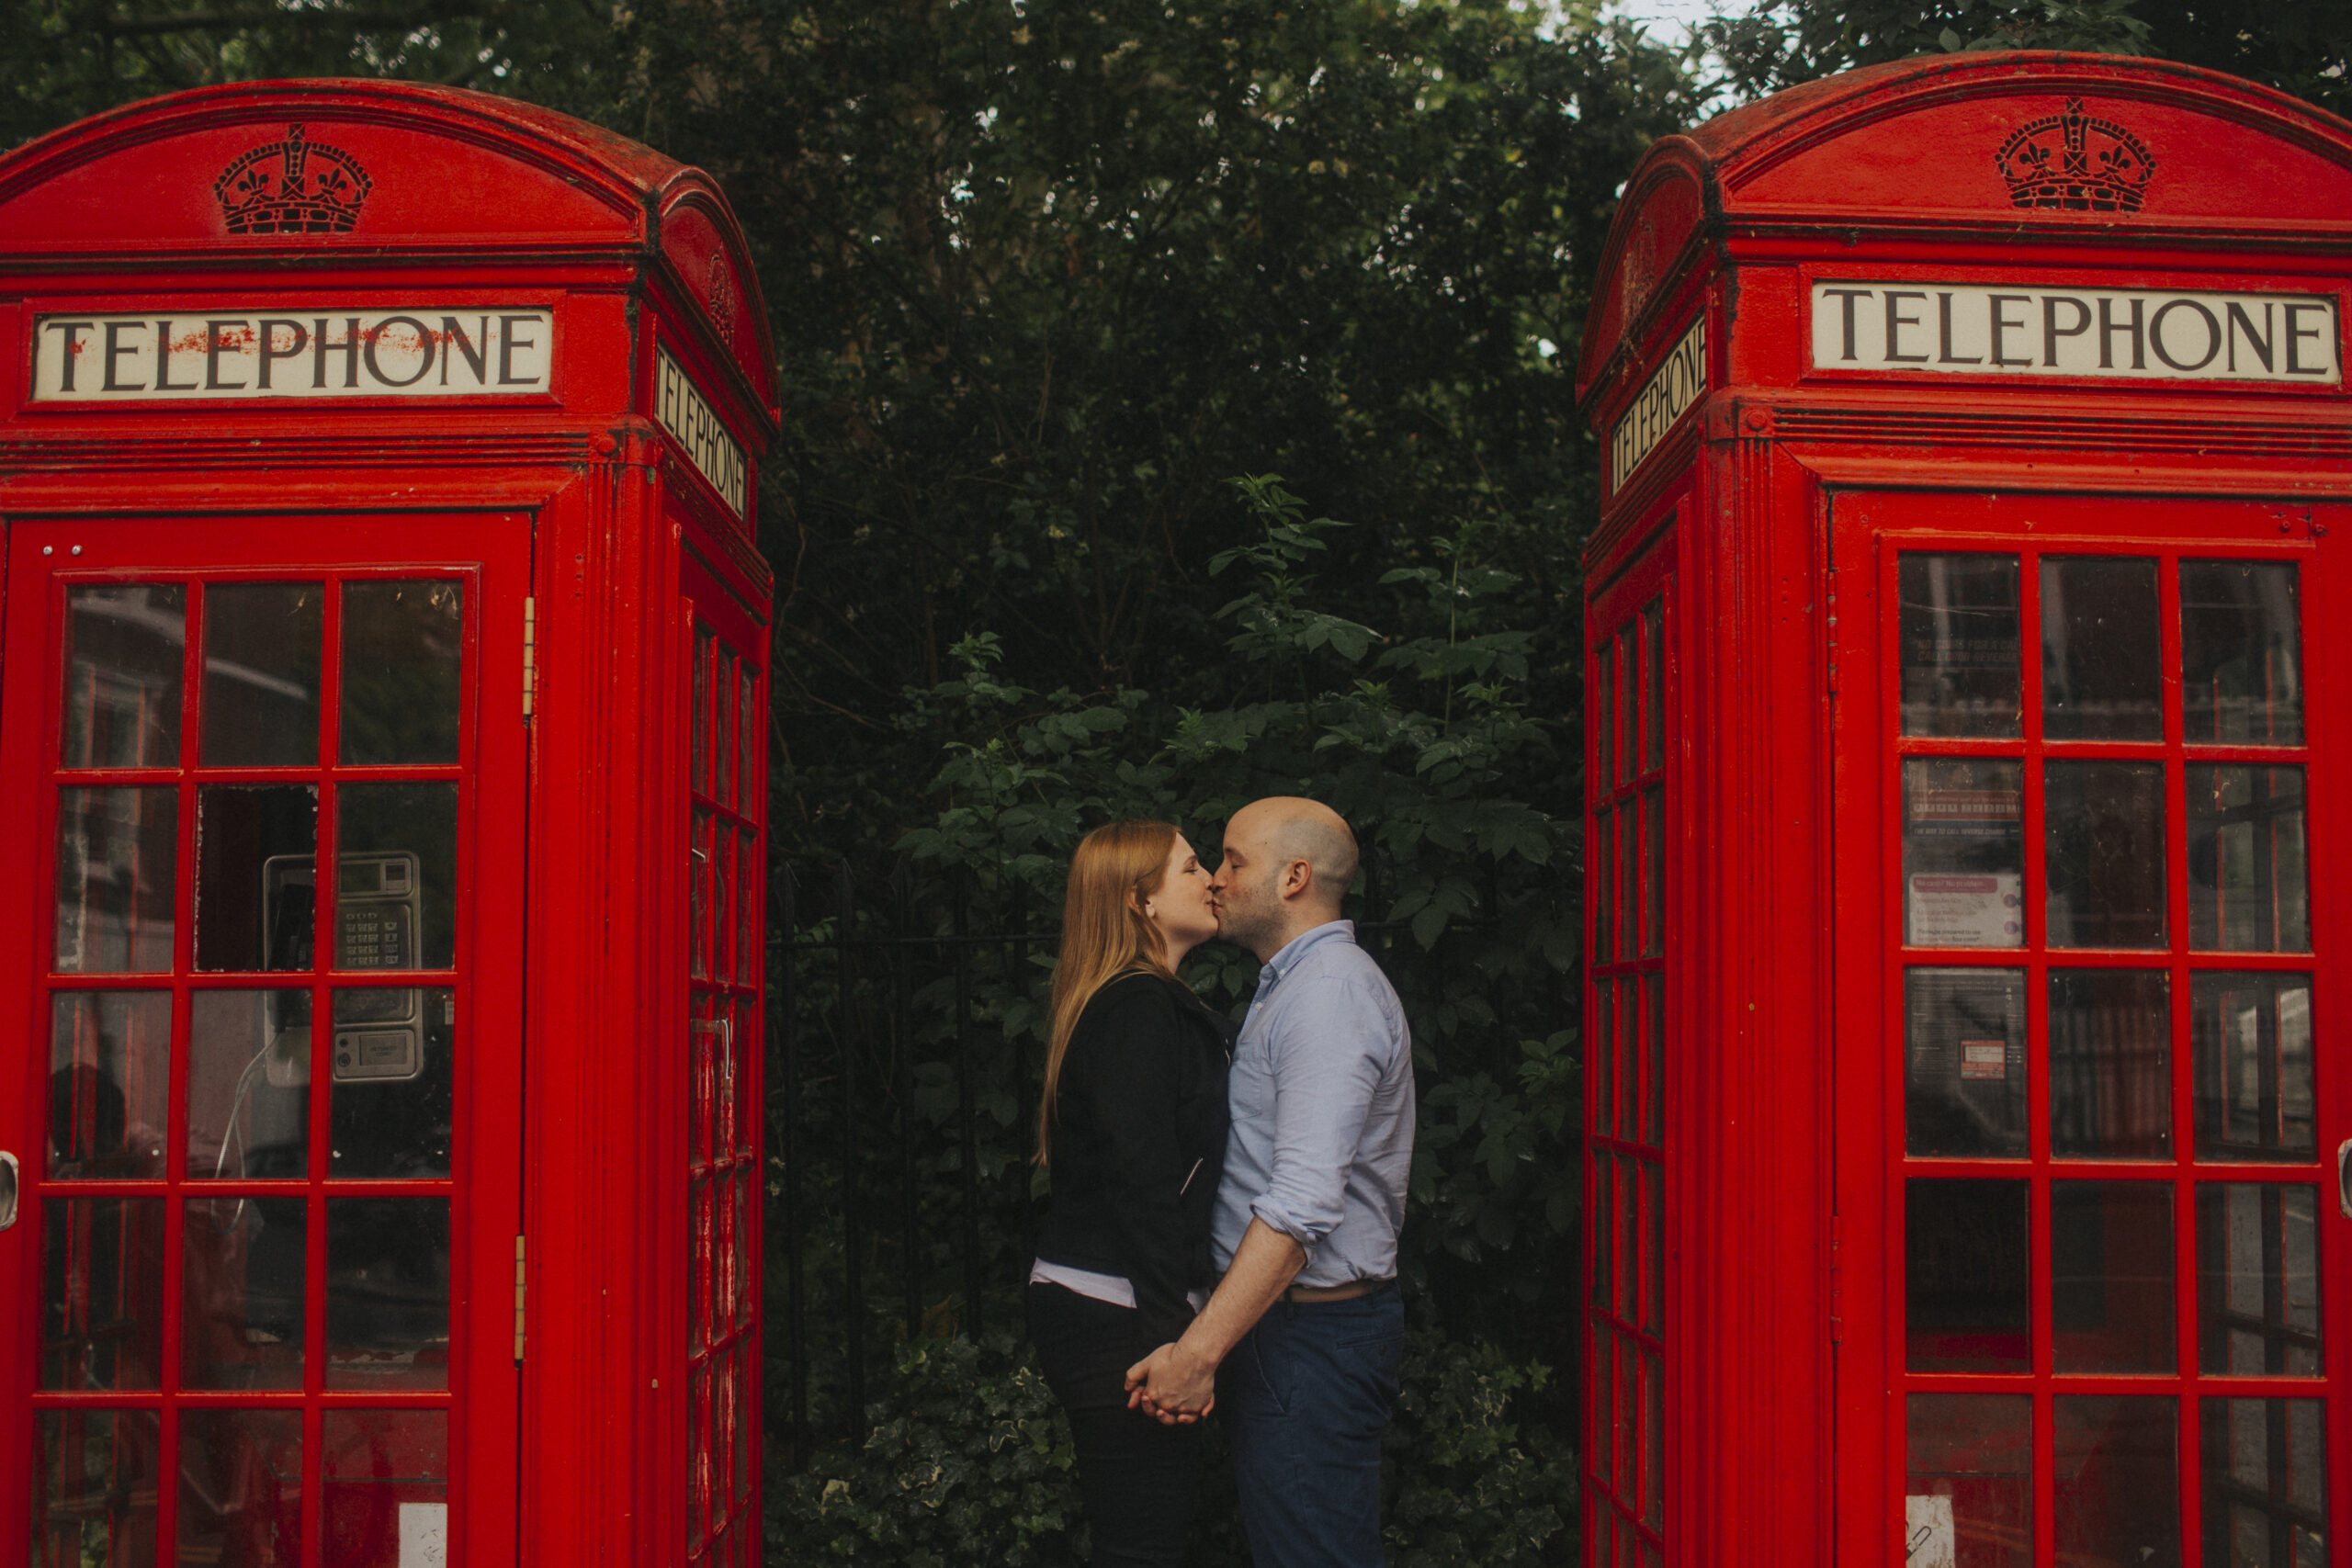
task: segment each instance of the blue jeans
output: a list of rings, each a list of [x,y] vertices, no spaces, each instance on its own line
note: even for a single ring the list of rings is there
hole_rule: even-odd
[[[1276,1303],[1225,1359],[1218,1375],[1218,1410],[1227,1418],[1241,1515],[1256,1568],[1380,1568],[1383,1559],[1380,1520],[1381,1440],[1397,1392],[1404,1336],[1401,1297],[1394,1286],[1343,1303]]]

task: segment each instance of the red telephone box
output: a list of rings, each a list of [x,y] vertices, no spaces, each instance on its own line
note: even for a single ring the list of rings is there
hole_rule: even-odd
[[[2265,88],[2161,62],[2060,54],[1964,54],[1871,68],[1776,96],[1653,147],[1626,189],[1586,333],[1578,388],[1605,448],[1605,510],[1589,552],[1588,1562],[1597,1565],[2342,1565],[2352,1524],[2352,427],[2343,331],[2352,254],[2352,127]]]
[[[0,1531],[40,1567],[209,1562],[313,1568],[752,1562],[756,1559],[762,818],[770,573],[752,547],[753,465],[775,428],[772,348],[738,225],[708,177],[596,128],[493,96],[383,83],[282,83],[185,93],[87,120],[0,159],[0,527],[6,544],[0,741],[0,1011],[13,1089],[0,1099]]]

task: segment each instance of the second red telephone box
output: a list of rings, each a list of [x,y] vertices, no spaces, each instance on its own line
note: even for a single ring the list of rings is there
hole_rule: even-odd
[[[1871,68],[1770,97],[1653,147],[1626,189],[1585,339],[1579,388],[1606,452],[1606,510],[1589,551],[1587,1548],[1596,1568],[1907,1563],[1912,1568],[2131,1564],[2291,1568],[2343,1560],[2352,1516],[2352,412],[2345,387],[2346,272],[2352,272],[2352,127],[2265,88],[2158,62],[2047,54],[1964,54]]]

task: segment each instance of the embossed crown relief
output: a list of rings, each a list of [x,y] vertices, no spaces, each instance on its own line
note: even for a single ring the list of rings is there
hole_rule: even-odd
[[[707,265],[707,304],[712,321],[723,343],[731,350],[735,345],[735,292],[724,253],[714,249],[710,255]]]
[[[2081,98],[2068,98],[2063,112],[2031,120],[2012,132],[1996,153],[1996,166],[2008,187],[2013,205],[2018,209],[2138,212],[2155,169],[2154,155],[2140,138],[2116,121],[2086,114]]]
[[[358,160],[340,148],[308,141],[302,125],[293,124],[282,141],[252,149],[230,163],[213,186],[231,235],[340,233],[351,231],[373,184]]]

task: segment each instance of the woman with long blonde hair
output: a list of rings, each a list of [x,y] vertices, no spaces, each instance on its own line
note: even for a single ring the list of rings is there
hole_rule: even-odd
[[[1226,1079],[1232,1032],[1177,976],[1184,956],[1218,929],[1210,873],[1173,825],[1133,820],[1099,827],[1079,843],[1069,876],[1059,961],[1053,979],[1050,1042],[1038,1120],[1037,1162],[1049,1169],[1053,1193],[1029,1277],[1028,1320],[1046,1381],[1069,1417],[1096,1568],[1173,1568],[1182,1562],[1199,1469],[1200,1427],[1165,1424],[1129,1407],[1124,1375],[1134,1362],[1181,1336],[1215,1280],[1208,1232],[1228,1130]]]

